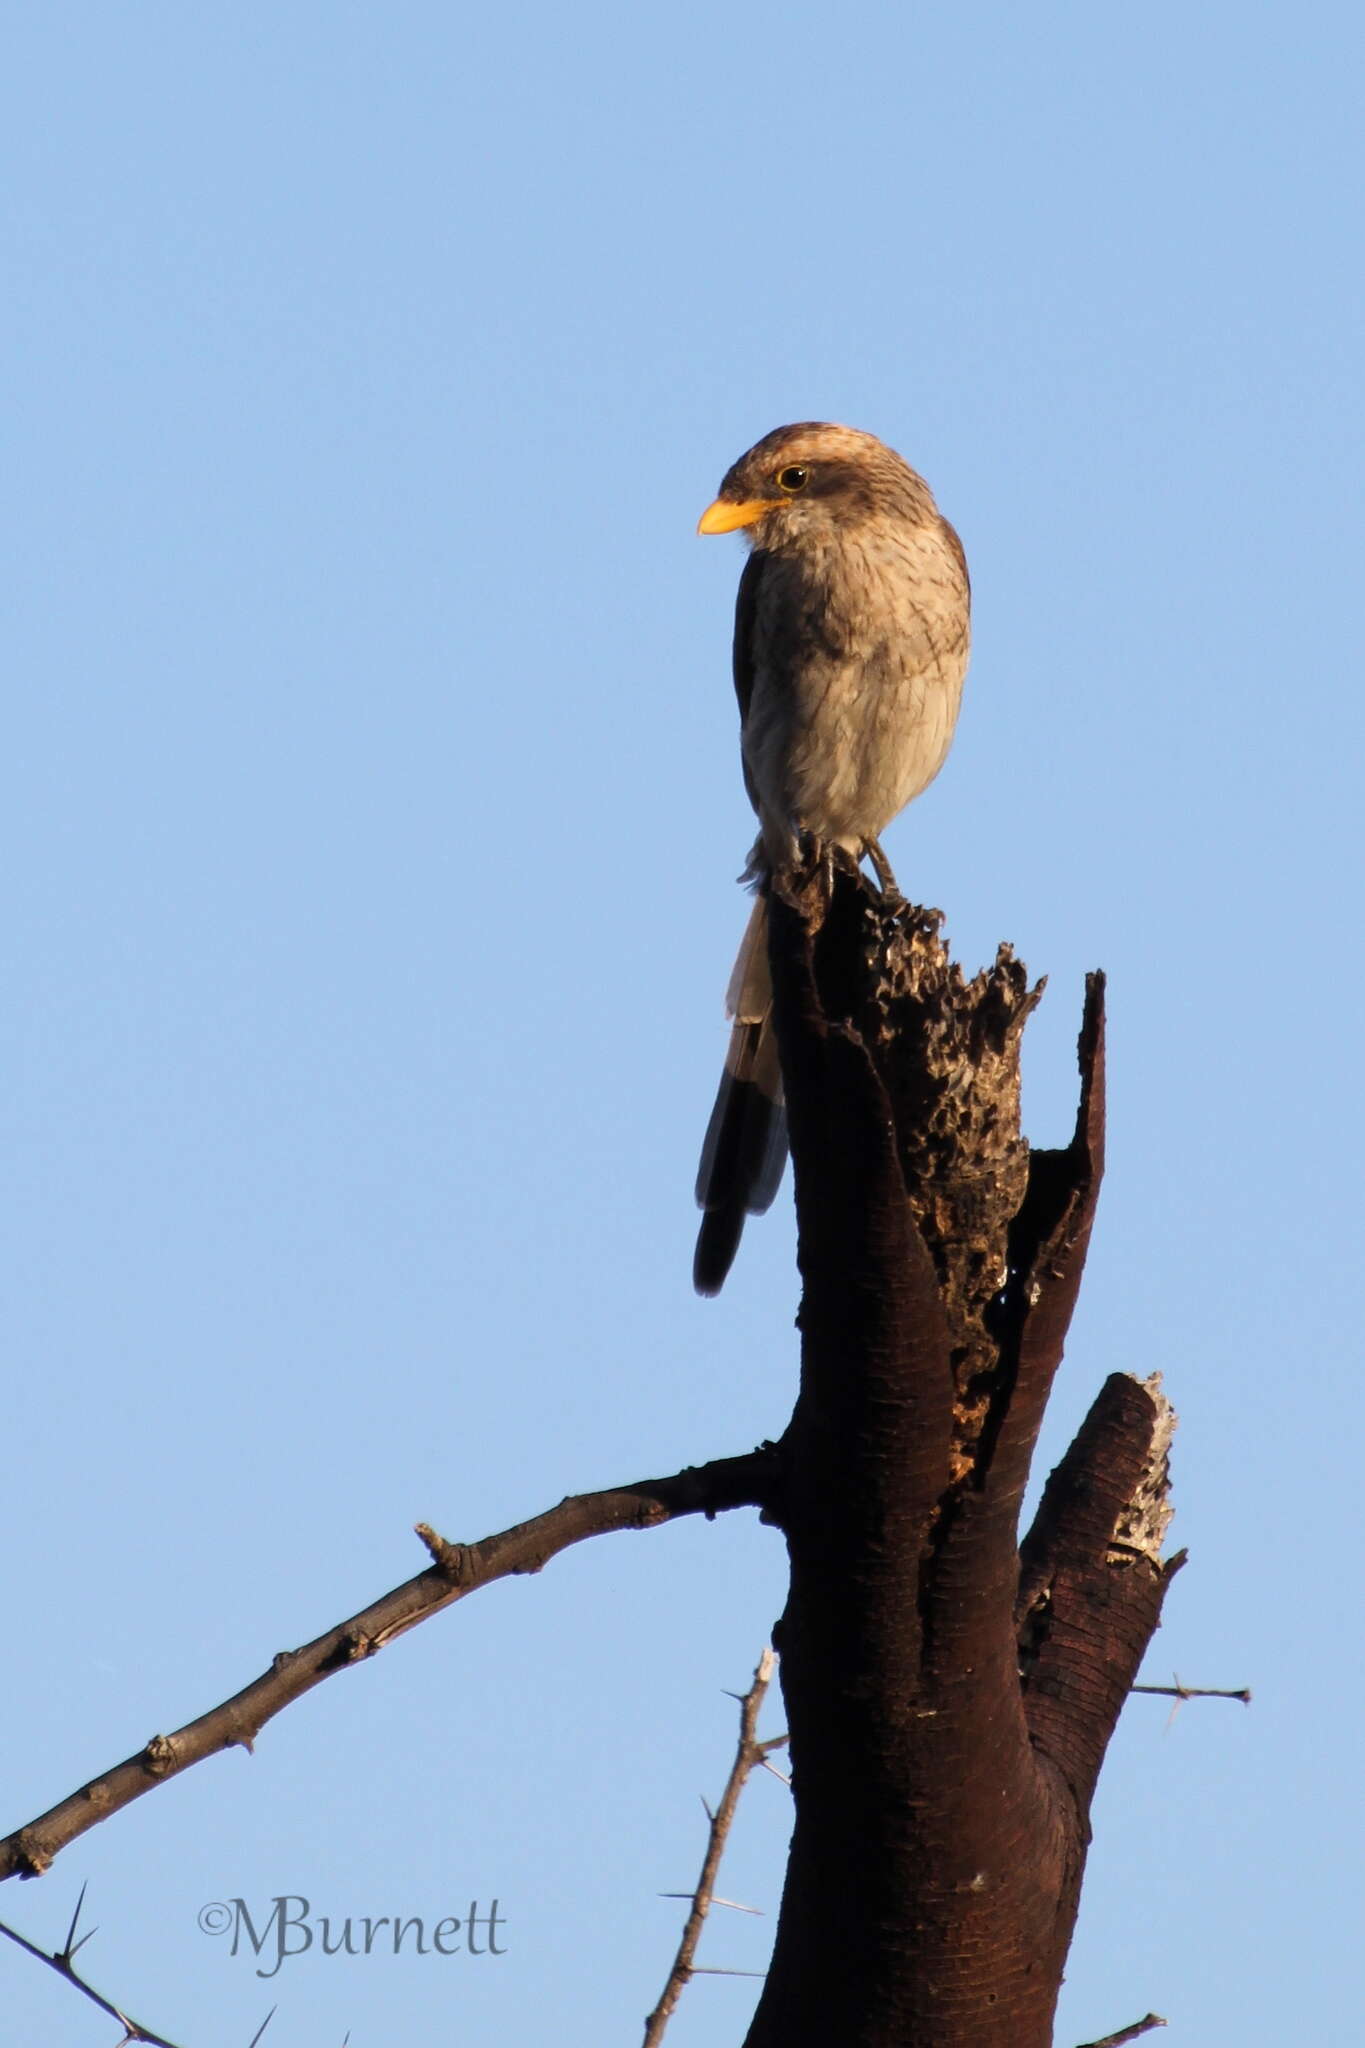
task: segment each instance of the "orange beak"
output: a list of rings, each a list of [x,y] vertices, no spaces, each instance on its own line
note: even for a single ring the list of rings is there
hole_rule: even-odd
[[[735,502],[717,498],[704,512],[697,527],[698,535],[712,535],[721,534],[752,526],[769,512],[785,504],[788,500],[751,500]]]

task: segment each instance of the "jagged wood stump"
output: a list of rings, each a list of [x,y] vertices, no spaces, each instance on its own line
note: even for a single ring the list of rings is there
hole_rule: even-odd
[[[772,897],[771,956],[794,1160],[803,1297],[801,1393],[780,1449],[778,1490],[768,1509],[789,1541],[791,1588],[777,1636],[791,1739],[795,1824],[774,1955],[746,2048],[1044,2048],[1078,1905],[1097,1770],[1180,1559],[1162,1564],[1171,1414],[1155,1383],[1110,1377],[1048,1489],[1022,1548],[1016,1532],[1031,1459],[1079,1284],[1102,1169],[1103,979],[1090,978],[1080,1041],[1081,1103],[1074,1139],[1064,1150],[1030,1150],[1019,1129],[1019,1050],[1024,1023],[1040,994],[1009,950],[969,982],[947,957],[936,913],[883,903],[858,876],[813,873]]]

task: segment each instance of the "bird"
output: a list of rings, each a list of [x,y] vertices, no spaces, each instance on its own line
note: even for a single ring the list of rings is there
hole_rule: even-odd
[[[702,1150],[695,1195],[703,1214],[694,1258],[693,1285],[703,1297],[718,1294],[733,1262],[747,1215],[765,1212],[778,1192],[787,1153],[786,1121],[767,955],[767,892],[810,846],[871,860],[886,895],[899,893],[880,847],[881,832],[939,773],[952,742],[970,650],[970,582],[962,544],[921,475],[875,435],[828,422],[802,422],[771,430],[732,465],[697,528],[703,536],[742,531],[749,548],[736,599],[732,668],[740,712],[742,773],[760,828],[742,879],[757,893],[726,996],[732,1036]]]

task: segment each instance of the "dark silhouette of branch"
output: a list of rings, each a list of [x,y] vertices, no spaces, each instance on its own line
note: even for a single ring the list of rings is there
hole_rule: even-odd
[[[652,1528],[679,1516],[766,1505],[773,1482],[775,1450],[767,1445],[754,1452],[611,1490],[568,1497],[556,1507],[520,1525],[472,1544],[451,1544],[423,1524],[418,1529],[434,1560],[433,1566],[298,1650],[277,1654],[269,1669],[232,1697],[174,1733],[155,1736],[142,1750],[103,1773],[0,1842],[0,1878],[40,1876],[60,1851],[93,1826],[187,1768],[234,1745],[250,1750],[264,1723],[330,1676],[377,1652],[400,1635],[475,1590],[507,1575],[537,1572],[557,1552],[587,1538],[617,1530]]]
[[[99,1929],[93,1928],[77,1941],[76,1931],[87,1891],[82,1885],[63,1948],[52,1952],[43,1950],[7,1924],[0,1922],[0,1933],[27,1953],[51,1968],[95,2006],[120,2024],[125,2033],[117,2048],[129,2048],[129,2044],[147,2044],[147,2048],[176,2048],[176,2044],[132,2018],[112,2001],[97,1991],[75,1968],[74,1957]],[[250,2042],[249,2048],[257,2048],[273,2016],[274,2007]]]
[[[702,1868],[695,1890],[689,1895],[691,1905],[679,1946],[657,2006],[646,2020],[642,2048],[657,2048],[682,1991],[692,1976],[699,1974],[749,1975],[754,1973],[700,1968],[693,1961],[705,1921],[712,1903],[734,1903],[715,1900],[714,1887],[722,1855],[743,1788],[752,1770],[765,1762],[768,1751],[785,1740],[785,1736],[760,1743],[756,1737],[757,1719],[776,1665],[773,1651],[765,1649],[758,1663],[750,1689],[743,1695],[731,1695],[740,1701],[740,1726],[735,1758],[718,1808],[713,1812],[707,1807],[709,1830]]]
[[[1120,2048],[1156,2028],[1165,2027],[1168,2023],[1164,2018],[1150,2012],[1142,2019],[1129,2026],[1093,2043],[1082,2044],[1082,2048]]]

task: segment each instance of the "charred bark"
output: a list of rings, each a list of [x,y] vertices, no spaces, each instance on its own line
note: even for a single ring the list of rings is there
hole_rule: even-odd
[[[790,1734],[796,1819],[775,1950],[746,2048],[1041,2048],[1047,2041],[1078,1902],[1095,1776],[1176,1566],[1161,1564],[1170,1412],[1154,1385],[1113,1377],[1051,1482],[1021,1554],[1017,1523],[1033,1450],[1079,1285],[1103,1163],[1103,979],[1090,978],[1080,1039],[1081,1099],[1075,1134],[1065,1149],[1030,1151],[1019,1130],[1019,1049],[1024,1024],[1040,993],[1007,948],[970,982],[949,960],[935,913],[882,903],[858,877],[842,874],[772,902],[771,958],[791,1128],[803,1287],[801,1392],[780,1450],[778,1493],[770,1511],[787,1536],[792,1582],[777,1637]]]

